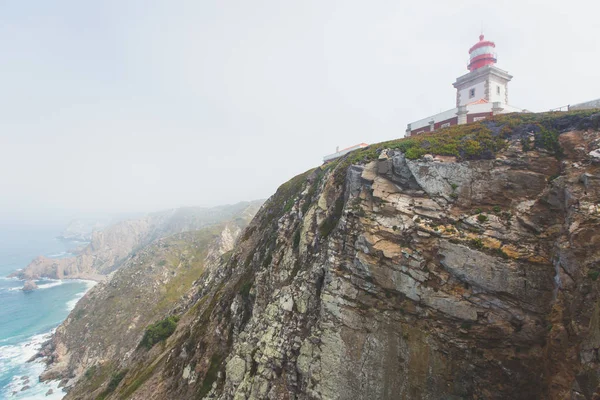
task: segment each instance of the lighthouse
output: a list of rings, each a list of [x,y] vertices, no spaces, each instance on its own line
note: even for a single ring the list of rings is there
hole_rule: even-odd
[[[512,76],[505,71],[495,66],[497,61],[494,42],[486,40],[483,34],[479,36],[479,41],[469,49],[469,64],[467,65],[468,73],[458,78],[453,85],[457,89],[456,98],[456,107],[464,106],[479,101],[484,101],[490,103],[499,102],[504,104],[508,104],[508,92],[507,88]]]
[[[521,109],[509,105],[508,96],[508,84],[513,77],[507,72],[497,67],[496,44],[492,41],[486,40],[482,33],[478,41],[469,48],[469,61],[466,67],[469,72],[457,78],[453,85],[456,90],[456,104],[454,108],[443,112],[408,124],[406,131],[406,137],[425,132],[431,132],[454,125],[474,122],[496,114],[522,111]]]
[[[489,65],[494,65],[496,62],[496,56],[494,51],[495,47],[495,43],[493,42],[484,40],[484,36],[482,33],[479,37],[479,42],[472,46],[469,50],[470,58],[470,62],[467,68],[470,71]]]

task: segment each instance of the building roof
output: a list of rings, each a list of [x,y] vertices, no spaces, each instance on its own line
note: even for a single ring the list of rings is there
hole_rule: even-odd
[[[468,105],[483,104],[488,103],[488,100],[484,99],[481,99],[474,101],[470,103],[465,104]]]

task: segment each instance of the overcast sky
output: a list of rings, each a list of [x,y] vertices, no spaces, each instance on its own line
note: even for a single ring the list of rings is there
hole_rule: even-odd
[[[467,72],[468,48],[477,41],[482,27],[487,39],[497,42],[498,66],[515,76],[508,89],[512,105],[539,111],[600,97],[600,40],[598,34],[599,1],[462,1],[336,0],[193,0],[38,1],[0,0],[0,210],[14,217],[48,213],[106,211],[150,211],[186,205],[208,206],[269,197],[281,182],[319,164],[323,155],[360,142],[374,143],[403,136],[407,123],[455,106],[454,79]]]

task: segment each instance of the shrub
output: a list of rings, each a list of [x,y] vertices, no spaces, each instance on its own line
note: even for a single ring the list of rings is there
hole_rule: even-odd
[[[140,344],[138,347],[144,347],[148,349],[152,348],[156,343],[166,340],[175,330],[179,320],[179,316],[170,316],[166,318],[151,325],[147,328]]]
[[[600,277],[600,271],[598,270],[592,270],[588,272],[588,278],[589,278],[595,281]]]
[[[488,221],[488,217],[487,216],[483,214],[479,214],[477,217],[477,219],[480,223],[484,223],[484,222]]]
[[[496,248],[495,251],[499,256],[505,259],[507,259],[509,258],[508,254],[504,252],[501,248]]]
[[[480,249],[484,247],[484,245],[482,239],[478,238],[474,239],[473,238],[470,242],[473,247]]]
[[[494,213],[499,213],[501,212],[501,208],[498,206],[494,206],[493,209]]]
[[[474,210],[474,213],[477,214],[481,214],[482,212],[483,211],[479,208],[478,208]]]

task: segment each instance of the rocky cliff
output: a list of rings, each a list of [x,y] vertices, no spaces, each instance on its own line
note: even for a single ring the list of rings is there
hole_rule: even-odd
[[[600,279],[600,114],[578,113],[508,115],[423,136],[384,143],[349,154],[345,158],[293,178],[264,204],[227,259],[220,259],[169,312],[179,317],[175,331],[165,341],[148,349],[139,345],[141,333],[102,360],[97,359],[92,373],[76,375],[67,398],[156,399],[587,399],[600,397]],[[135,323],[125,314],[123,325]]]
[[[121,221],[100,230],[92,231],[90,243],[75,256],[57,259],[40,256],[33,260],[26,268],[11,275],[23,279],[37,279],[44,277],[56,279],[75,278],[91,279],[100,281],[104,280],[106,275],[119,268],[132,252],[144,247],[156,239],[183,232],[192,231],[228,220],[235,216],[242,219],[254,215],[263,201],[244,202],[233,205],[210,208],[189,207],[170,210],[151,214],[138,218]]]
[[[197,230],[176,234],[155,240],[128,257],[121,267],[106,282],[98,284],[80,300],[71,314],[57,329],[50,342],[45,344],[38,356],[47,357],[51,367],[41,376],[41,380],[62,379],[68,387],[72,380],[84,374],[89,368],[98,369],[99,374],[107,370],[106,362],[128,356],[138,344],[140,336],[146,327],[160,316],[169,313],[178,313],[191,302],[184,297],[193,295],[192,285],[203,274],[210,275],[212,270],[232,251],[236,238],[254,216],[255,207],[238,208],[238,213],[229,216],[226,221]]]

